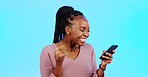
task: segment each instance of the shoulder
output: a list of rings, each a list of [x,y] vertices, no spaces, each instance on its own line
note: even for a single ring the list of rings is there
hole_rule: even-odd
[[[89,53],[94,52],[94,49],[92,45],[88,43],[85,43],[82,47],[82,48],[85,52],[88,51]]]
[[[44,47],[43,46],[42,53],[49,53],[50,52],[51,53],[56,50],[57,47],[56,47],[55,43],[48,45]]]
[[[91,44],[87,43],[85,43],[84,46],[85,48],[89,48],[93,49],[93,46]]]

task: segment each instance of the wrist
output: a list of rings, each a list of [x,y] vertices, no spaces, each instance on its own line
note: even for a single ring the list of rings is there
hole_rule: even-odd
[[[63,64],[63,62],[56,62],[56,66],[62,66]]]
[[[107,70],[106,69],[106,65],[104,65],[100,64],[99,66],[99,70],[100,69],[103,71]]]
[[[62,64],[56,64],[55,69],[54,67],[53,74],[57,77],[61,77]]]

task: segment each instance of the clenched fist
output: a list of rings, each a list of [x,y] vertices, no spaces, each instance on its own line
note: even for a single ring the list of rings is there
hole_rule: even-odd
[[[63,62],[66,54],[64,53],[62,49],[59,49],[57,48],[54,53],[54,57],[56,61],[57,65],[61,65]]]

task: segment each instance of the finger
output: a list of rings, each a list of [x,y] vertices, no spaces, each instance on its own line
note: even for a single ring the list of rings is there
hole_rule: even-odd
[[[60,51],[62,54],[66,54],[65,53],[63,49],[59,49],[59,53]]]
[[[104,61],[108,64],[112,62],[113,61]]]
[[[114,55],[115,51],[115,50],[112,50]]]
[[[112,58],[112,54],[107,52],[106,51],[106,55],[110,57],[111,58]]]
[[[54,52],[54,57],[56,57],[58,49],[58,47]]]
[[[111,63],[112,60],[101,60],[101,62],[105,62],[105,65],[107,63]]]
[[[59,53],[57,50],[55,53],[56,58],[57,56],[58,58]]]
[[[59,58],[58,57],[58,54],[57,50],[54,54],[55,59]]]
[[[59,57],[63,57],[67,54],[64,53],[61,53],[60,51],[59,56]]]
[[[111,62],[113,60],[101,60],[104,62]]]
[[[106,53],[105,52],[105,50],[103,50],[102,54]]]
[[[56,55],[60,58],[65,57],[63,56],[67,55],[59,50],[57,50],[56,53]]]
[[[107,56],[105,56],[103,55],[102,57],[108,60],[112,60],[112,58]]]
[[[56,51],[60,50],[57,48],[56,48],[54,52],[55,55]]]
[[[61,55],[65,55],[67,54],[63,51],[65,50],[60,49],[59,51]]]
[[[55,53],[55,57],[56,56],[60,55],[60,50],[58,49],[53,53]]]

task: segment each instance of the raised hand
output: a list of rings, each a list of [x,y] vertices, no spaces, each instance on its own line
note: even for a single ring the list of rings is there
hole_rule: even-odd
[[[106,55],[108,55],[108,56],[105,56],[104,55],[102,57],[105,58],[106,60],[103,60],[101,59],[101,65],[106,66],[107,64],[111,63],[112,60],[113,58],[112,56],[115,53],[115,50],[113,50],[113,54],[106,52]],[[103,55],[105,53],[105,50],[103,50],[103,52],[102,52]],[[108,57],[109,56],[109,57]]]
[[[57,48],[55,51],[54,55],[56,62],[57,65],[61,65],[63,63],[65,56],[65,52],[64,54],[63,50]]]

